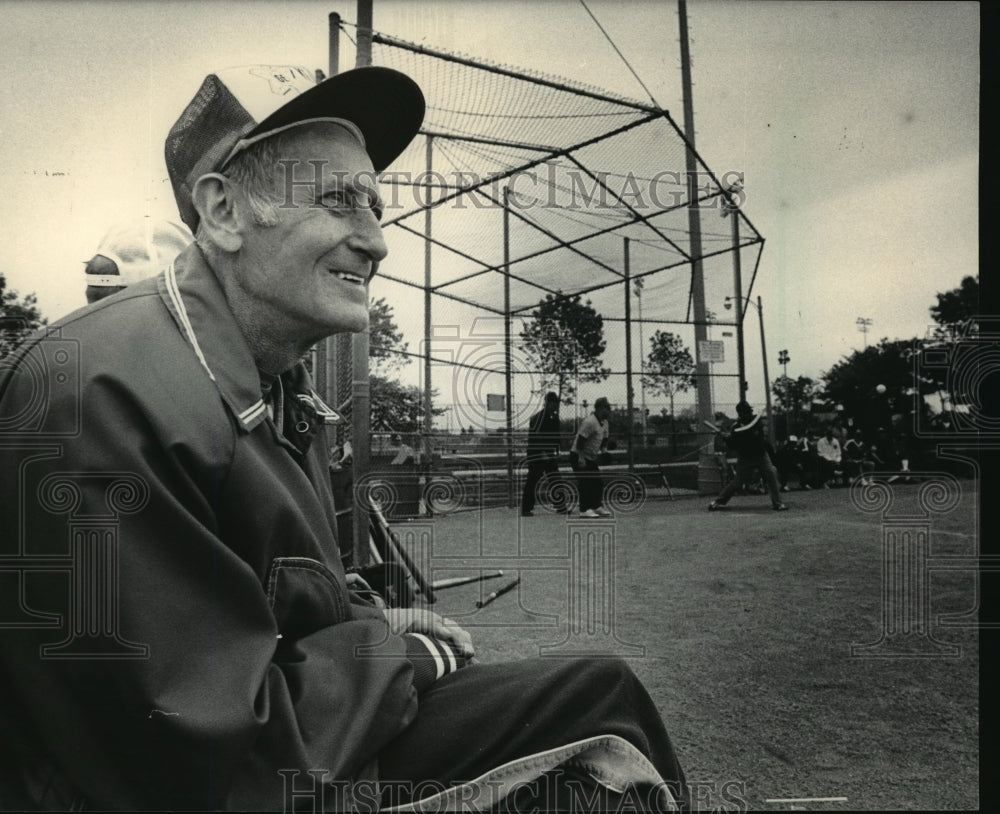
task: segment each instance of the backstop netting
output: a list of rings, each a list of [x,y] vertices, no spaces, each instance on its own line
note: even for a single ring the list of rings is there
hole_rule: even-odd
[[[390,252],[372,286],[371,296],[388,304],[407,348],[371,360],[373,414],[369,433],[353,433],[354,444],[369,444],[372,471],[382,471],[395,452],[388,438],[397,431],[417,452],[421,513],[431,507],[424,492],[434,483],[475,472],[476,487],[452,503],[517,502],[523,473],[527,423],[548,390],[562,391],[563,449],[568,449],[577,424],[601,395],[613,404],[612,431],[618,445],[610,468],[657,475],[646,483],[655,489],[665,478],[663,465],[694,464],[712,436],[696,426],[695,387],[677,390],[672,401],[645,363],[656,331],[674,333],[698,364],[693,372],[710,380],[709,396],[730,409],[738,397],[734,310],[724,310],[726,297],[739,304],[750,294],[764,240],[738,207],[742,197],[735,170],[715,174],[690,146],[668,111],[582,84],[431,49],[374,32],[371,63],[401,70],[418,81],[428,101],[422,133],[382,177],[385,235]],[[523,336],[535,320],[533,313],[546,298],[578,298],[601,316],[605,346],[594,376],[572,320],[546,324],[560,370],[542,362]],[[351,404],[343,398],[351,376],[349,352],[337,353],[338,399],[352,428]],[[705,317],[695,318],[697,268],[703,277]],[[406,408],[379,409],[380,389],[397,399],[406,396]],[[736,292],[733,253],[739,254],[743,291]],[[692,208],[697,208],[701,239],[693,238]]]

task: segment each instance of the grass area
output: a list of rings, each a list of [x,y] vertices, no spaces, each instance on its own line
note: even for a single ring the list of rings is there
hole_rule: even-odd
[[[891,516],[861,511],[845,489],[786,494],[790,512],[773,513],[766,496],[736,497],[723,512],[706,512],[707,499],[656,500],[602,522],[536,511],[536,517],[520,518],[515,509],[490,509],[398,524],[399,532],[430,542],[433,579],[461,575],[480,568],[505,570],[504,578],[439,591],[435,610],[459,621],[472,633],[482,662],[580,651],[624,655],[648,687],[665,720],[690,781],[697,784],[703,809],[793,810],[793,804],[766,802],[781,798],[847,797],[847,802],[795,802],[794,808],[816,810],[977,809],[979,776],[977,582],[966,564],[976,550],[977,497],[971,481],[963,481],[958,503],[950,511],[925,513],[917,484],[895,484]],[[883,597],[885,539],[894,536],[914,544],[927,533],[927,559],[909,573],[916,580]],[[475,601],[518,574],[519,587],[477,611]],[[864,648],[892,630],[893,620],[909,633],[886,642],[880,654],[864,656]]]

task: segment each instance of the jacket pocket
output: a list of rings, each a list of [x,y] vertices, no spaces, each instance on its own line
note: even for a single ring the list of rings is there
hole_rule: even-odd
[[[279,557],[272,561],[266,583],[267,596],[281,635],[294,640],[309,635],[322,628],[344,622],[349,618],[341,585],[335,574],[323,563],[307,557]]]

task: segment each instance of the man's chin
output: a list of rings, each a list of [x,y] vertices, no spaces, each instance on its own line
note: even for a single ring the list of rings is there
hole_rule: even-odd
[[[366,332],[369,326],[368,314],[366,312],[353,317],[349,315],[340,315],[338,318],[327,323],[327,330],[329,336],[346,333],[352,334]]]

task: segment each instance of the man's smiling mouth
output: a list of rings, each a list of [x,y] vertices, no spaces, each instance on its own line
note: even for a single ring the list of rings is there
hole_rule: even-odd
[[[345,271],[335,271],[337,270],[331,272],[338,278],[349,283],[359,285],[364,285],[368,277]]]

